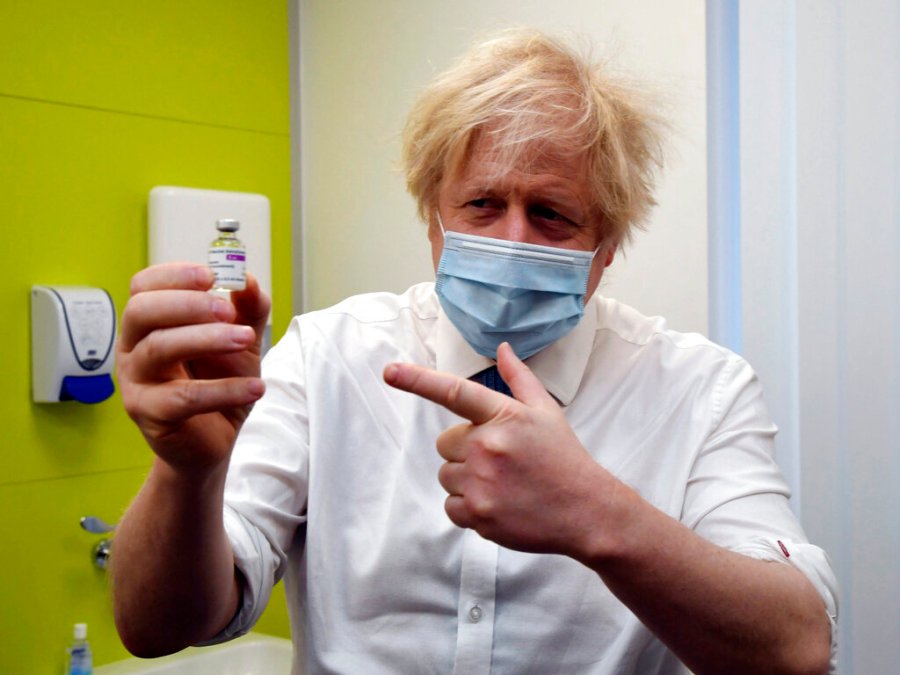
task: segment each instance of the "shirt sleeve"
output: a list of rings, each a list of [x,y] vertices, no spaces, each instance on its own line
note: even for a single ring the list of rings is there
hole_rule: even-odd
[[[687,486],[682,521],[701,536],[725,548],[757,559],[791,565],[805,575],[820,594],[832,627],[832,673],[836,667],[836,624],[838,608],[838,587],[829,559],[822,549],[809,543],[789,504],[790,491],[774,459],[774,438],[777,430],[763,401],[761,386],[754,372],[743,359],[732,355],[720,376],[713,393],[711,430],[695,461]]]
[[[262,532],[239,513],[226,505],[224,512],[224,525],[232,547],[236,568],[240,571],[242,579],[242,595],[238,609],[231,621],[220,633],[209,640],[198,644],[198,646],[206,646],[225,642],[248,633],[259,619],[268,603],[275,581],[278,559]]]
[[[300,348],[299,322],[296,318],[284,338],[270,350],[263,363],[262,374],[267,391],[256,404],[242,427],[231,458],[225,489],[224,525],[232,546],[236,566],[243,578],[241,606],[231,623],[208,644],[222,642],[244,634],[253,627],[268,603],[273,587],[284,575],[289,550],[295,546],[302,546],[308,489],[308,466],[309,434],[302,355]]]

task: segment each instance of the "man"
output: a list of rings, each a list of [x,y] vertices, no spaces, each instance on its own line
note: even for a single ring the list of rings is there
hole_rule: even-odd
[[[113,571],[117,623],[126,647],[142,655],[159,654],[250,630],[277,579],[285,577],[298,670],[345,673],[550,673],[825,672],[833,661],[834,581],[823,552],[808,543],[788,507],[787,490],[772,459],[773,432],[755,376],[742,359],[698,336],[680,334],[594,292],[618,248],[649,210],[658,143],[653,123],[630,92],[560,44],[538,33],[517,31],[477,47],[425,91],[411,114],[404,139],[408,184],[428,225],[438,282],[414,286],[402,295],[370,294],[296,319],[257,375],[258,343],[269,304],[253,282],[230,303],[207,294],[212,275],[201,266],[169,265],[135,275],[119,348],[119,377],[126,407],[158,455],[146,483],[120,526]]]

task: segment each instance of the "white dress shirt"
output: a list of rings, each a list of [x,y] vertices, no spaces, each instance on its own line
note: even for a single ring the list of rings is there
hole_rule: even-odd
[[[385,385],[381,373],[387,362],[407,361],[468,377],[492,364],[472,350],[445,317],[430,284],[416,285],[402,295],[374,294],[353,297],[331,308],[297,317],[262,365],[267,391],[246,421],[234,451],[227,482],[225,522],[245,584],[243,606],[221,639],[247,631],[261,614],[275,582],[284,576],[295,649],[295,672],[388,674],[683,673],[686,669],[605,586],[597,573],[564,556],[521,553],[506,549],[454,525],[443,511],[446,494],[436,479],[442,461],[434,446],[438,434],[463,420],[438,405]],[[814,583],[831,618],[836,615],[835,581],[823,551],[809,544],[788,505],[788,490],[773,460],[774,426],[769,419],[754,372],[741,358],[698,335],[670,332],[660,318],[647,318],[621,303],[594,295],[575,331],[526,361],[563,408],[571,427],[594,458],[655,506],[717,545],[758,558],[795,565]]]

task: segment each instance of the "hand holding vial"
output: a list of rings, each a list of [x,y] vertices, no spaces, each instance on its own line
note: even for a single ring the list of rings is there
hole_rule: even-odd
[[[228,296],[208,292],[217,284],[213,270],[204,264],[172,263],[151,267],[136,274],[131,282],[131,297],[123,313],[121,338],[117,347],[117,374],[126,410],[136,422],[156,454],[175,469],[208,469],[227,461],[238,430],[254,402],[263,394],[264,386],[259,376],[260,347],[271,303],[252,275],[247,275],[243,290],[231,289]]]

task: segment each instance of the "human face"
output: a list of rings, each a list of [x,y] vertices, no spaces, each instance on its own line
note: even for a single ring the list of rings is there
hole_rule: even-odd
[[[476,143],[470,159],[460,170],[445,178],[439,189],[437,207],[445,230],[520,242],[577,250],[596,251],[588,281],[586,299],[592,295],[600,283],[604,269],[612,262],[616,248],[614,243],[601,241],[599,228],[590,208],[590,193],[583,162],[573,158],[564,158],[547,153],[536,155],[526,168],[502,172],[493,158],[490,144],[482,139]],[[428,228],[435,270],[438,265],[443,247],[443,236],[435,221]]]

